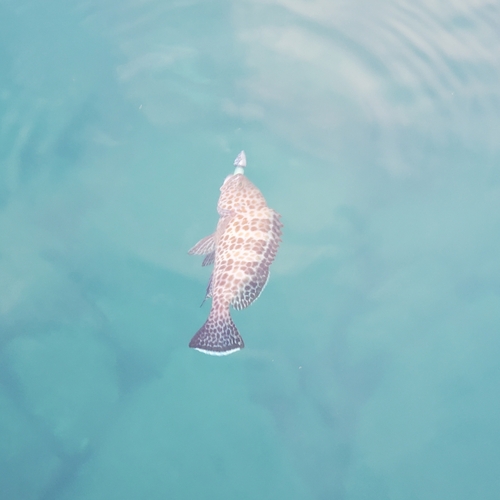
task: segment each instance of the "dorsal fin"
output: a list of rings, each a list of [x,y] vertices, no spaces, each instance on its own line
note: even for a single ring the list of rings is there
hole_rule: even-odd
[[[281,239],[282,229],[282,224],[280,220],[280,215],[272,209],[268,209],[269,218],[271,223],[264,246],[261,250],[261,259],[255,263],[255,265],[248,277],[241,282],[238,292],[231,302],[232,307],[238,310],[245,308],[252,304],[261,294],[269,278],[269,268],[275,258]]]

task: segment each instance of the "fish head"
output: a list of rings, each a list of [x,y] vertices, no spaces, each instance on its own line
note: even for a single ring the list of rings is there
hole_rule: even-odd
[[[245,177],[241,174],[231,174],[226,177],[220,189],[221,194],[219,199],[217,208],[220,213],[227,213],[233,211],[238,203],[237,199],[242,187],[242,178]]]
[[[232,212],[238,212],[245,209],[258,208],[266,205],[265,200],[260,191],[251,183],[245,175],[239,174],[228,175],[220,189],[221,193],[217,207],[219,214],[226,214]]]

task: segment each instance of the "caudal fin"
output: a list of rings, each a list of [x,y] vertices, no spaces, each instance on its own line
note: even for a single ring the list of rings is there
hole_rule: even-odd
[[[228,312],[224,317],[218,317],[212,310],[206,322],[194,336],[189,343],[189,347],[194,348],[204,353],[212,355],[226,355],[238,351],[244,347],[244,342]]]

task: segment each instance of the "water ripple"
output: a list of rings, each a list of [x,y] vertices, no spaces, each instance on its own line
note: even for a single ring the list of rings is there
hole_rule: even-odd
[[[495,28],[500,21],[500,12],[497,4],[488,0],[472,2],[457,1],[444,4],[424,1],[414,2],[379,2],[375,5],[362,1],[339,4],[321,0],[310,2],[295,0],[271,0],[247,4],[236,9],[235,23],[242,27],[238,38],[246,49],[246,62],[251,74],[242,84],[248,93],[246,99],[267,109],[268,120],[285,134],[307,145],[313,135],[327,153],[331,151],[331,133],[346,125],[344,112],[347,106],[354,122],[363,127],[373,123],[383,134],[390,135],[408,127],[421,134],[443,141],[456,137],[463,141],[496,147],[500,134],[497,117],[500,106],[500,52],[496,49],[500,44],[500,32]],[[297,123],[306,124],[309,131],[298,130]]]

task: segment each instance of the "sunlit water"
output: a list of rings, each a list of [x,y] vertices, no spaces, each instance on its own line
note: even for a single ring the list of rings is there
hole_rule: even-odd
[[[0,498],[6,500],[307,499],[330,500],[497,499],[500,488],[500,254],[500,6],[498,0],[383,0],[122,1],[4,0],[0,2]],[[247,348],[226,358],[209,357],[186,347],[208,314],[209,302],[199,309],[210,271],[186,250],[215,228],[218,191],[238,151],[247,151],[247,174],[284,219],[284,239],[265,292],[251,308],[233,314]]]

